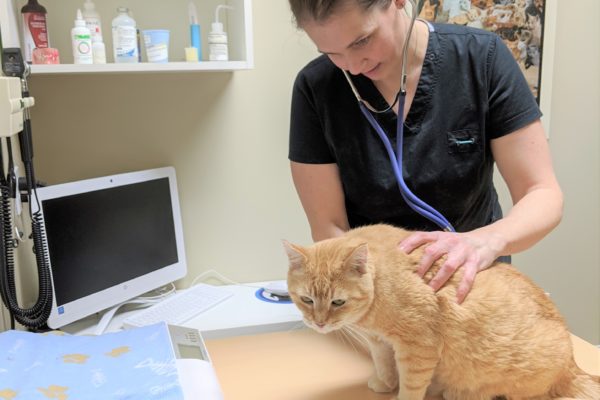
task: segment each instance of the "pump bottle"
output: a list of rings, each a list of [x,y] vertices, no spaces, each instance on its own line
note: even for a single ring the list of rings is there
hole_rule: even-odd
[[[217,5],[215,12],[215,21],[211,25],[211,30],[208,36],[209,50],[209,61],[228,61],[228,42],[227,33],[223,29],[223,24],[219,20],[219,11],[222,9],[233,9],[233,7],[225,5]]]
[[[46,17],[47,12],[44,6],[40,5],[37,0],[29,0],[27,4],[21,8],[23,20],[24,57],[27,62],[31,63],[33,51],[36,48],[49,48],[49,42]]]
[[[92,64],[93,62],[91,31],[88,29],[84,20],[80,8],[77,11],[77,16],[73,27],[71,31],[72,48],[73,50],[74,64]]]

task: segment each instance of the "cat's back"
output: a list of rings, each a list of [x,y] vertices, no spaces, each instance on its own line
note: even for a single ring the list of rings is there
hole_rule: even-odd
[[[485,270],[478,273],[471,291],[463,305],[466,308],[488,307],[496,310],[496,314],[506,314],[506,318],[513,317],[516,312],[525,315],[530,314],[543,319],[563,322],[561,315],[547,293],[530,278],[512,265],[502,263],[498,263]]]
[[[407,237],[411,231],[385,224],[376,224],[374,225],[369,225],[353,229],[345,233],[343,237],[351,241],[367,243],[370,248],[396,248],[400,241]]]
[[[375,224],[352,229],[344,234],[341,239],[354,246],[365,243],[368,245],[368,252],[371,265],[375,267],[379,271],[379,275],[391,272],[396,275],[402,271],[413,272],[417,267],[422,254],[422,249],[417,249],[410,254],[403,253],[398,247],[399,243],[413,232],[395,226],[384,224]]]
[[[458,324],[464,324],[463,318],[469,319],[474,315],[481,317],[481,314],[500,316],[507,319],[514,319],[515,311],[525,318],[534,318],[540,316],[546,320],[563,324],[562,318],[552,301],[548,298],[547,294],[528,277],[512,265],[502,263],[498,263],[478,273],[470,293],[462,305],[455,304],[456,290],[462,278],[462,270],[457,271],[436,295],[451,316],[455,318]],[[422,256],[423,248],[415,249],[409,256],[398,249],[398,244],[413,232],[404,229],[384,224],[379,224],[356,228],[347,232],[343,237],[353,244],[368,243],[369,255],[378,271],[393,281],[400,282],[406,279],[407,275],[402,275],[402,271],[413,272],[417,267]],[[443,259],[437,261],[425,276],[425,282],[418,280],[415,284],[414,290],[422,289],[435,274],[443,263]],[[493,320],[490,324],[497,324]]]

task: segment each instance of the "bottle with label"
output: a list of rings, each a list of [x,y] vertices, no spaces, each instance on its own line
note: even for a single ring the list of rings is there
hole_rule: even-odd
[[[223,24],[219,20],[219,9],[233,9],[233,7],[225,5],[217,5],[215,13],[215,21],[211,25],[211,30],[208,36],[209,50],[209,61],[228,61],[228,40],[226,32],[223,29]]]
[[[84,20],[80,8],[77,11],[77,17],[74,26],[71,31],[72,49],[73,50],[74,64],[93,64],[92,44],[91,31],[88,29]]]
[[[85,21],[86,25],[90,31],[93,39],[98,37],[100,42],[103,42],[101,23],[100,17],[99,13],[95,10],[95,5],[92,0],[85,0],[83,6],[83,10],[82,14]]]
[[[44,6],[40,5],[37,0],[28,0],[28,3],[22,7],[21,11],[23,19],[23,45],[25,61],[31,63],[33,51],[36,48],[49,48],[49,42],[46,17],[47,12]]]
[[[139,62],[138,57],[138,46],[136,26],[135,20],[129,16],[129,9],[125,7],[119,7],[117,10],[118,15],[112,20],[113,52],[115,63],[135,63]]]

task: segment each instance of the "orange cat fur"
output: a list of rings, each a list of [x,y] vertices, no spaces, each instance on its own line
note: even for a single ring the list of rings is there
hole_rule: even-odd
[[[471,292],[460,306],[456,302],[456,290],[460,277],[460,269],[443,288],[436,293],[415,272],[422,253],[418,249],[408,256],[397,249],[397,245],[409,232],[385,224],[353,229],[341,237],[319,242],[309,247],[303,247],[284,242],[290,261],[288,286],[291,297],[302,313],[306,324],[322,334],[345,327],[358,330],[367,336],[376,371],[367,384],[376,392],[389,392],[398,387],[398,400],[422,400],[426,395],[443,396],[445,400],[488,400],[503,394],[509,400],[540,400],[568,397],[583,399],[600,399],[600,382],[580,369],[574,363],[569,332],[560,314],[544,292],[528,278],[508,264],[498,264],[478,274]],[[430,280],[439,266],[439,261],[425,278]]]

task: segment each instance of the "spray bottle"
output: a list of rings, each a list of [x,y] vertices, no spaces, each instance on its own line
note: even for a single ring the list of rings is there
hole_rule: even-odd
[[[228,61],[228,44],[227,33],[223,29],[223,24],[219,20],[219,9],[233,9],[233,7],[225,5],[217,5],[215,12],[215,21],[211,25],[211,30],[208,36],[209,50],[209,61]]]

